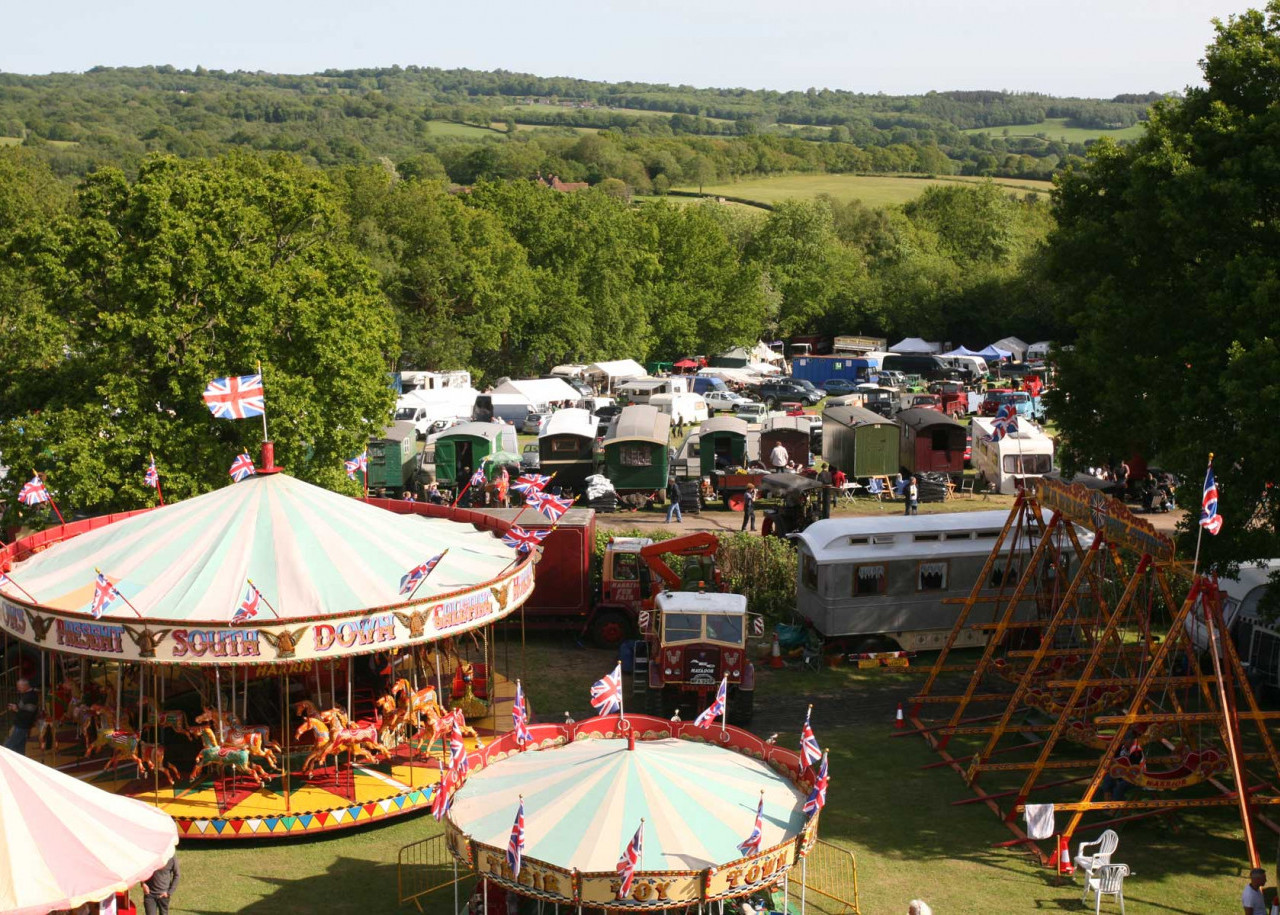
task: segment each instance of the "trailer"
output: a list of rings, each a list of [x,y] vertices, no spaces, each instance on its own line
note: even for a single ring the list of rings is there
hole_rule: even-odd
[[[792,377],[808,381],[817,386],[830,379],[839,379],[857,382],[865,382],[880,370],[880,362],[877,358],[855,357],[844,355],[825,355],[823,356],[795,356],[792,361]]]
[[[823,413],[823,455],[828,464],[841,470],[848,476],[856,479],[891,475],[898,472],[900,428],[897,423],[862,407],[838,405],[828,407]]]
[[[435,472],[437,481],[442,488],[459,488],[466,484],[472,472],[491,454],[502,451],[518,454],[515,427],[505,423],[491,423],[469,422],[450,427],[433,439]]]
[[[643,405],[626,406],[612,422],[602,446],[602,471],[620,494],[664,491],[667,484],[670,460],[669,446],[670,428],[670,417],[653,406]]]
[[[369,441],[367,448],[367,486],[370,492],[385,491],[398,496],[403,490],[412,488],[418,460],[417,435],[414,422],[409,421],[394,422],[380,437]]]
[[[913,408],[899,413],[896,418],[900,426],[899,462],[905,471],[911,473],[932,472],[963,473],[967,431],[964,425],[937,409]]]
[[[770,415],[762,423],[760,435],[760,452],[763,459],[767,461],[770,454],[776,445],[781,444],[788,454],[790,461],[800,468],[808,467],[811,455],[811,429],[814,421],[807,415],[794,416]]]
[[[975,417],[972,421],[972,439],[971,462],[981,484],[991,485],[996,493],[1013,494],[1029,480],[1054,472],[1054,441],[1038,429],[1028,420],[1019,420],[1017,429],[1008,433],[997,441],[993,435],[993,421]]]
[[[594,474],[594,460],[595,438],[598,424],[595,416],[583,409],[572,408],[555,411],[549,416],[539,436],[537,445],[541,474],[554,474],[557,484],[579,493],[584,489],[586,477]]]

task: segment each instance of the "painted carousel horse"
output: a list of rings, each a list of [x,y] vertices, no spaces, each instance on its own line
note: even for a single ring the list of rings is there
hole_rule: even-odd
[[[433,740],[451,728],[452,713],[445,710],[438,701],[434,688],[427,687],[414,691],[406,680],[401,679],[394,685],[392,695],[380,697],[377,701],[377,707],[384,717],[383,733],[411,725],[416,729],[422,729],[424,722],[431,727]],[[459,722],[463,735],[478,739],[478,734],[459,717]]]
[[[143,698],[142,705],[149,714],[144,717],[143,730],[154,727],[158,724],[161,728],[168,728],[185,737],[192,738],[191,726],[188,722],[185,711],[180,709],[174,710],[159,709],[154,698],[148,696]]]
[[[118,718],[114,708],[95,703],[89,707],[89,713],[82,727],[82,732],[84,736],[86,751],[83,758],[87,759],[94,753],[94,746],[100,747],[104,745],[96,741],[105,733],[118,732],[132,732],[131,720],[127,711],[122,711]],[[95,739],[88,736],[91,726],[95,735]]]
[[[318,709],[314,703],[306,698],[295,703],[294,716],[306,718],[320,718],[329,728],[349,726],[351,722],[343,708],[339,706],[334,706],[328,709],[322,710]]]
[[[195,781],[207,766],[214,765],[231,768],[234,772],[241,772],[251,777],[261,787],[264,780],[270,777],[268,773],[250,759],[251,751],[244,747],[237,748],[220,746],[212,728],[204,727],[200,734],[203,745],[197,756],[196,763],[190,776],[190,781]]]
[[[158,772],[165,777],[169,786],[173,786],[180,777],[179,770],[171,763],[166,762],[164,745],[140,741],[137,750],[137,757],[150,768],[151,772]]]
[[[223,730],[222,745],[229,748],[246,748],[255,756],[263,758],[271,768],[278,768],[278,762],[274,751],[282,751],[281,745],[271,739],[269,727],[264,725],[246,727],[224,723]],[[205,707],[204,712],[195,718],[196,725],[204,727],[187,732],[200,734],[204,730],[212,730],[212,726],[218,721],[218,714],[216,709]]]
[[[377,724],[362,721],[353,726],[331,728],[319,717],[308,717],[297,730],[295,736],[300,738],[309,731],[315,735],[316,747],[306,759],[302,767],[303,775],[307,774],[318,765],[323,766],[328,756],[336,756],[345,750],[351,754],[353,760],[358,756],[364,761],[376,761],[375,753],[380,753],[389,758],[392,753],[379,742]]]
[[[92,753],[104,747],[110,747],[111,755],[102,771],[114,770],[123,762],[132,761],[138,765],[140,773],[145,774],[147,770],[147,765],[138,752],[141,741],[137,733],[127,730],[104,731],[99,731],[90,751]]]

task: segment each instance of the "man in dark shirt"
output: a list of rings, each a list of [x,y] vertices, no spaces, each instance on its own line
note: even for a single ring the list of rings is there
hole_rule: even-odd
[[[12,729],[4,744],[7,749],[25,755],[25,749],[29,734],[38,716],[39,708],[38,695],[26,678],[17,680],[17,692],[16,701],[8,705],[9,710],[16,713]]]
[[[180,874],[176,853],[168,862],[143,882],[145,915],[167,915],[171,899],[178,886]]]

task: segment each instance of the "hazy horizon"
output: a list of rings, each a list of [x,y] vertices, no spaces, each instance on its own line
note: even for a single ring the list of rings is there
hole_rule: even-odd
[[[695,4],[653,0],[641,11],[580,0],[557,0],[536,14],[512,0],[495,0],[478,24],[464,8],[436,3],[414,5],[378,0],[356,7],[333,0],[260,4],[231,0],[218,9],[169,6],[154,0],[134,0],[127,16],[84,0],[69,0],[53,19],[28,6],[10,11],[11,33],[24,39],[0,50],[0,71],[15,74],[81,73],[93,67],[172,66],[176,68],[302,74],[336,70],[417,66],[447,69],[502,70],[546,77],[787,91],[825,88],[871,94],[920,94],[931,91],[998,90],[1096,98],[1132,93],[1180,91],[1199,82],[1198,62],[1214,35],[1211,22],[1262,4],[1230,0],[1128,0],[1124,3],[1082,0],[1064,14],[1060,6],[971,0],[961,18],[945,0],[917,0],[907,3],[867,0],[859,4],[801,0],[784,11],[762,0],[708,0]]]

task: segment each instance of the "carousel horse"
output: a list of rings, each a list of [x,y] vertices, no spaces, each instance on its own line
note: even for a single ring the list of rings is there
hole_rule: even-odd
[[[224,723],[223,730],[222,744],[230,748],[247,748],[256,756],[264,758],[272,768],[278,768],[278,762],[273,751],[282,751],[281,744],[270,739],[270,727],[263,725],[246,727]],[[217,710],[206,706],[204,712],[195,718],[195,723],[209,729],[219,720]],[[197,728],[194,732],[199,733],[201,729]],[[226,722],[225,714],[222,721]]]
[[[325,722],[330,728],[350,726],[350,720],[347,716],[345,710],[338,705],[325,710],[318,709],[312,701],[304,699],[295,703],[294,714],[299,717],[318,718]]]
[[[311,768],[320,757],[321,750],[331,742],[331,728],[319,715],[304,715],[304,722],[295,729],[295,740],[301,740],[308,732],[314,736],[314,748],[304,761],[302,768],[303,773],[309,772]],[[310,702],[305,703],[310,706]],[[300,710],[299,714],[303,714]]]
[[[203,745],[197,756],[196,762],[189,779],[194,782],[208,765],[229,766],[234,772],[241,772],[253,778],[260,788],[270,775],[251,760],[251,751],[247,748],[221,747],[211,727],[203,727],[200,733]]]
[[[140,772],[145,774],[147,770],[146,765],[137,753],[140,741],[139,734],[126,730],[108,731],[99,731],[89,753],[95,752],[103,747],[110,747],[112,752],[102,771],[115,770],[123,761],[133,761],[138,765]]]
[[[158,772],[165,777],[169,786],[173,786],[180,777],[179,770],[172,764],[166,762],[164,745],[140,741],[137,750],[137,757],[150,768],[151,772]]]
[[[163,728],[168,728],[185,737],[191,738],[191,728],[184,710],[165,710],[159,709],[154,698],[147,696],[142,699],[143,708],[149,712],[149,717],[147,717],[143,725],[143,730],[158,725]]]
[[[88,735],[91,726],[96,738],[103,734],[120,731],[127,732],[132,732],[131,720],[127,711],[122,711],[118,718],[114,708],[95,703],[89,707],[89,713],[82,727],[86,749],[83,759],[89,758],[95,750],[91,746],[103,746]]]
[[[303,775],[307,774],[318,765],[323,766],[328,756],[336,756],[345,750],[351,754],[353,761],[357,755],[364,761],[377,761],[370,749],[389,758],[392,753],[378,741],[378,725],[367,722],[359,722],[355,726],[331,728],[320,718],[308,717],[294,735],[300,739],[308,730],[316,735],[316,748],[305,760],[302,767]]]

